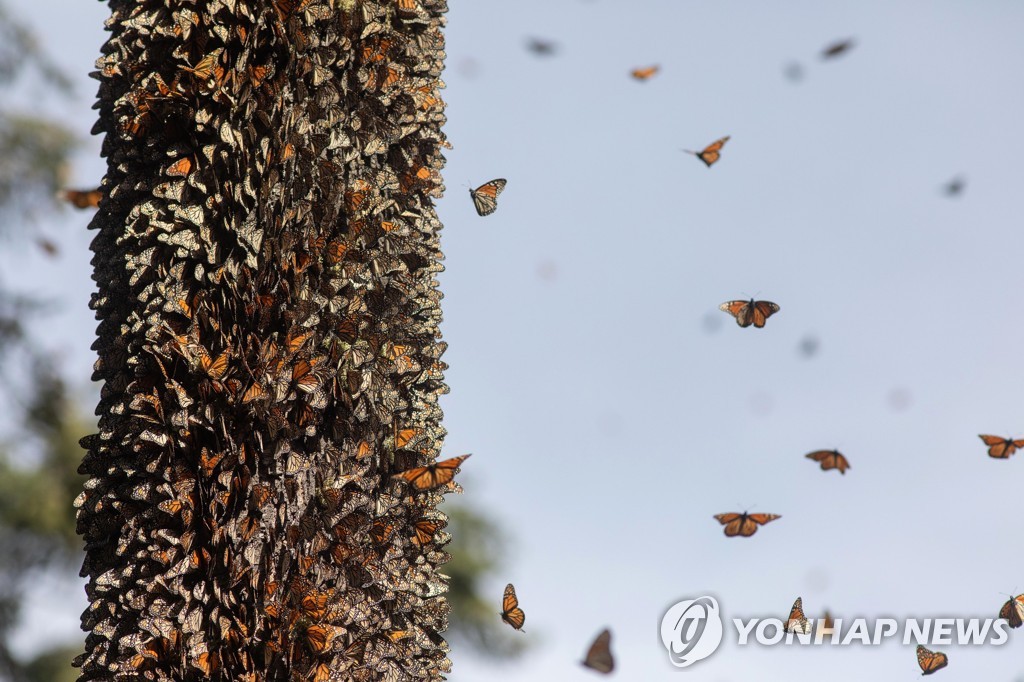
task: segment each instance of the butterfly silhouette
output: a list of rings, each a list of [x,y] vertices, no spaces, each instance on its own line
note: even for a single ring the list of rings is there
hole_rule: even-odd
[[[614,659],[610,649],[611,634],[609,629],[604,629],[595,639],[589,648],[585,657],[581,664],[584,666],[605,674],[611,673],[614,669]]]

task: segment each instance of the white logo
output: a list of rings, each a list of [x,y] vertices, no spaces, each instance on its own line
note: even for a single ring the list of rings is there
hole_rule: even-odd
[[[711,655],[718,648],[723,636],[723,627],[718,604],[714,597],[704,596],[696,599],[681,601],[671,606],[662,618],[660,631],[662,641],[668,652],[670,661],[675,667],[684,668]]]

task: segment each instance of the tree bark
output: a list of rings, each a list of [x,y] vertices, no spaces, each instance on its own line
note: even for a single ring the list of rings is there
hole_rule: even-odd
[[[164,680],[434,680],[451,668],[442,634],[447,624],[444,515],[435,508],[454,483],[420,491],[394,474],[435,461],[444,436],[437,399],[445,390],[439,335],[439,224],[431,199],[441,194],[443,23],[446,0],[111,0],[110,38],[99,61],[99,121],[108,165],[93,245],[98,358],[93,379],[102,381],[98,433],[83,440],[85,489],[76,502],[90,605],[83,616],[87,650],[77,660],[83,680],[124,678]]]

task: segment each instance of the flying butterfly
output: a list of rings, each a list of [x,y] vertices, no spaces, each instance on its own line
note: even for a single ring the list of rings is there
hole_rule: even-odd
[[[999,612],[999,618],[1008,620],[1010,628],[1017,628],[1024,624],[1024,594],[1020,594],[1015,597],[1011,597],[1002,607]]]
[[[965,189],[966,182],[962,177],[956,176],[943,186],[943,191],[946,196],[951,197],[959,196]]]
[[[749,514],[745,512],[743,513],[726,513],[713,516],[724,526],[724,534],[729,537],[739,536],[746,537],[750,537],[757,531],[758,527],[764,525],[781,517],[780,515],[774,514]]]
[[[477,213],[481,216],[487,216],[494,212],[497,208],[497,197],[504,189],[507,183],[506,179],[499,178],[490,181],[482,185],[475,189],[470,189],[469,191]]]
[[[825,47],[821,53],[821,58],[826,60],[834,58],[846,53],[848,51],[854,46],[854,40],[851,38],[834,42]]]
[[[805,457],[819,463],[822,470],[838,469],[841,474],[845,474],[845,472],[850,466],[846,458],[837,450],[819,450],[807,454]]]
[[[711,143],[699,152],[690,150],[683,149],[684,152],[695,156],[701,160],[709,168],[720,159],[720,153],[722,148],[731,136],[725,136]]]
[[[505,622],[515,629],[521,631],[525,622],[525,612],[520,608],[513,584],[509,583],[505,588],[503,596],[501,618]]]
[[[461,463],[472,455],[466,454],[437,462],[423,467],[416,467],[396,474],[392,477],[406,480],[416,489],[420,491],[428,491],[450,482],[458,470]]]
[[[58,193],[58,197],[79,209],[98,208],[102,196],[102,191],[98,189],[88,191],[67,189]]]
[[[946,654],[939,652],[934,652],[929,650],[922,645],[918,645],[916,650],[918,663],[922,671],[922,675],[929,675],[948,665],[948,658]]]
[[[741,327],[748,327],[752,324],[758,328],[764,328],[767,318],[780,311],[780,306],[770,301],[757,301],[752,298],[748,301],[734,300],[720,304],[719,309],[735,317],[737,324]]]
[[[534,37],[527,40],[527,49],[539,56],[549,56],[554,54],[557,50],[558,45],[554,42],[549,40]]]
[[[611,634],[609,629],[604,629],[595,639],[589,648],[584,659],[581,663],[583,666],[605,674],[611,673],[614,669],[614,659],[610,649]]]
[[[834,620],[830,612],[826,609],[821,620],[819,622],[820,629],[825,630],[831,632],[834,628]]]
[[[991,435],[979,435],[979,437],[985,444],[989,446],[988,453],[990,457],[1000,459],[1006,459],[1015,453],[1017,449],[1024,448],[1024,439],[1016,439],[1018,440]]]
[[[798,597],[793,605],[785,626],[785,631],[800,634],[809,634],[811,631],[811,625],[804,612],[802,606],[802,598]]]
[[[660,65],[653,65],[648,67],[635,68],[629,73],[633,78],[642,81],[646,81],[660,71]]]

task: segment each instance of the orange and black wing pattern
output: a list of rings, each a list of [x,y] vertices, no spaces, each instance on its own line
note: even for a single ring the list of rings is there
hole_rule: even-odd
[[[641,67],[633,69],[630,74],[635,80],[645,81],[649,79],[661,70],[659,65],[653,65],[648,67]]]
[[[719,514],[714,516],[724,527],[724,534],[729,537],[739,536],[744,537],[750,537],[756,532],[759,526],[764,525],[781,517],[780,515],[772,514],[724,513],[726,514]]]
[[[991,435],[979,435],[979,438],[989,447],[988,452],[989,456],[993,458],[1002,459],[1008,458],[1012,455],[1019,449],[1024,447],[1024,439],[1016,439],[1018,440]]]
[[[917,659],[923,675],[929,675],[948,665],[948,658],[946,654],[939,652],[933,652],[921,645],[917,646]]]
[[[497,197],[504,189],[507,183],[506,179],[499,178],[490,181],[475,189],[469,189],[477,213],[481,216],[491,215],[497,208]]]
[[[847,469],[851,468],[847,459],[837,450],[819,450],[807,454],[805,457],[821,464],[820,465],[821,469],[825,471],[833,469],[837,469],[843,475]]]
[[[802,607],[802,598],[798,597],[794,603],[786,623],[785,631],[800,634],[809,634],[811,631],[810,623],[805,614]]]
[[[707,165],[709,168],[721,158],[721,149],[730,138],[730,136],[725,136],[713,142],[700,151],[682,150],[685,152],[694,155]]]
[[[503,596],[501,618],[505,622],[515,629],[521,631],[525,622],[525,613],[520,607],[513,584],[509,583],[505,588]]]
[[[99,189],[86,191],[69,189],[63,190],[59,193],[60,198],[79,209],[98,208],[103,193]]]
[[[394,477],[406,480],[418,491],[428,491],[439,487],[452,481],[461,463],[467,459],[471,454],[455,457],[437,462],[428,466],[412,468],[394,475]]]
[[[1024,593],[1010,598],[1002,607],[999,613],[999,617],[1007,620],[1010,627],[1015,629],[1021,626],[1024,621]]]
[[[597,636],[589,648],[585,657],[581,664],[586,667],[605,674],[611,673],[614,669],[614,659],[610,649],[611,634],[609,629],[605,629]]]
[[[758,328],[763,328],[768,318],[780,310],[780,306],[770,301],[757,301],[752,298],[748,301],[738,300],[728,301],[720,305],[719,309],[732,315],[740,327],[748,327],[752,325]]]

